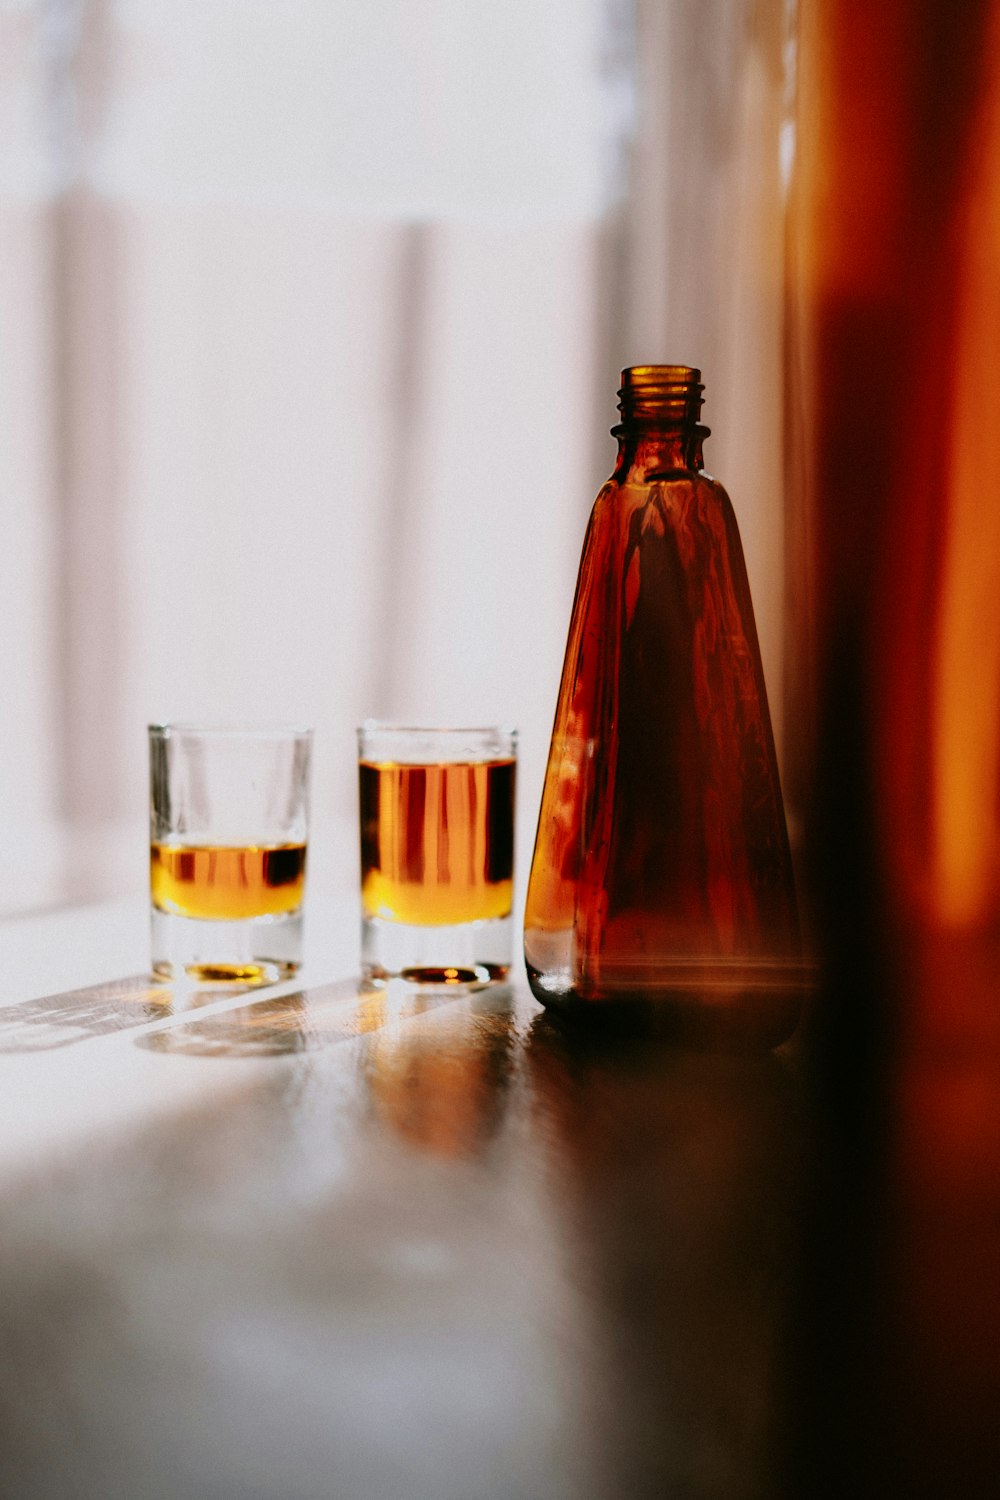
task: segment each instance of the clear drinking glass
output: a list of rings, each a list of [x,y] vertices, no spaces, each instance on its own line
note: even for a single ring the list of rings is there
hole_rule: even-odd
[[[307,843],[308,792],[312,731],[305,728],[231,729],[166,724],[149,726],[151,927],[153,971],[161,977],[206,982],[269,983],[296,972],[302,958],[302,915]]]
[[[416,984],[468,984],[503,979],[511,964],[516,731],[498,727],[464,729],[414,728],[369,721],[358,730],[361,840],[362,968],[365,977],[379,982],[398,977]]]

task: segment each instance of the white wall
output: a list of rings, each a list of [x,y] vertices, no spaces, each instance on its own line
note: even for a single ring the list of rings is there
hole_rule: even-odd
[[[585,518],[613,458],[614,393],[621,365],[654,360],[699,363],[705,372],[710,466],[731,490],[744,537],[775,718],[781,703],[780,285],[781,281],[782,0],[365,0],[0,0],[0,824],[0,911],[141,887],[145,871],[145,724],[150,718],[306,719],[318,726],[315,814],[343,880],[354,879],[354,726],[363,715],[515,721],[522,729],[521,864],[526,867]]]
[[[350,829],[355,795],[353,726],[368,713],[446,720],[514,720],[523,730],[522,811],[533,821],[582,531],[596,480],[591,464],[596,232],[605,208],[613,121],[600,68],[602,8],[597,0],[523,0],[500,7],[463,0],[261,3],[203,0],[4,5],[3,87],[19,156],[3,184],[2,214],[11,270],[1,289],[3,403],[14,441],[4,442],[3,759],[0,908],[120,889],[143,879],[146,722],[151,718],[304,719],[317,724],[316,818]]]

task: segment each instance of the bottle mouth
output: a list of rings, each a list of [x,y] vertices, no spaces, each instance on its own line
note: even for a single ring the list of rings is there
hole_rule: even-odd
[[[697,424],[701,411],[703,386],[698,368],[679,365],[641,365],[622,369],[621,386],[618,393],[622,424],[650,423]],[[621,430],[617,427],[611,430],[616,434]]]

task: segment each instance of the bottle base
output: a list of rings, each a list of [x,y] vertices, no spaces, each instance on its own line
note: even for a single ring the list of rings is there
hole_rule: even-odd
[[[622,1033],[662,1036],[683,1045],[709,1048],[771,1050],[788,1041],[794,1035],[817,980],[816,966],[806,961],[784,960],[746,963],[679,963],[671,972],[593,983],[583,982],[568,969],[540,971],[527,962],[528,983],[535,998],[566,1021]]]

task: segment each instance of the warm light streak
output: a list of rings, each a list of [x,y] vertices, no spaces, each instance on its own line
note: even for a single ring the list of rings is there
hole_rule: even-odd
[[[1000,389],[996,367],[1000,329],[1000,89],[987,91],[988,111],[978,135],[977,177],[972,190],[966,237],[966,265],[958,327],[954,438],[943,531],[946,538],[934,674],[934,735],[932,896],[936,917],[947,925],[970,925],[997,914],[1000,871],[998,813],[1000,806]]]

